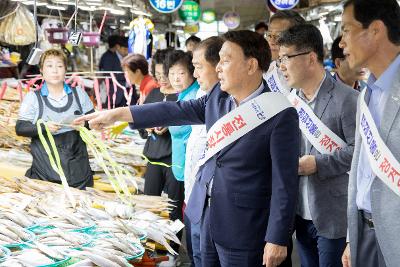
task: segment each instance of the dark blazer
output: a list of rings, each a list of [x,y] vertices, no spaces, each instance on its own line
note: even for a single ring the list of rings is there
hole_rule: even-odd
[[[205,163],[203,167],[201,177],[197,179],[187,207],[187,213],[195,223],[200,220],[205,203],[207,186],[213,176],[213,184],[211,196],[210,218],[212,237],[215,242],[225,247],[250,250],[263,248],[265,241],[280,245],[287,245],[291,236],[298,194],[298,164],[300,144],[297,111],[293,108],[287,108],[250,132],[226,147]],[[222,91],[218,83],[209,94],[199,99],[183,102],[166,102],[130,107],[134,121],[133,126],[139,128],[158,126],[194,124],[206,124],[207,130],[220,118],[232,109],[232,104],[230,95]],[[269,88],[264,88],[264,92],[268,92]]]

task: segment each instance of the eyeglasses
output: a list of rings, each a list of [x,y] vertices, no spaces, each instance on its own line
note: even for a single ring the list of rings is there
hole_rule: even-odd
[[[312,52],[313,51],[310,51],[306,52],[302,52],[297,54],[291,55],[285,55],[281,57],[280,57],[276,60],[276,64],[278,68],[282,65],[280,64],[284,64],[286,65],[289,59],[292,58],[299,56],[308,54]]]

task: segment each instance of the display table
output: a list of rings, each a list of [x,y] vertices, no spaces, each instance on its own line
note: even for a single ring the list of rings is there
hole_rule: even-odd
[[[4,162],[0,162],[0,176],[1,176],[5,178],[10,178],[14,177],[25,176],[25,174],[27,170],[26,168],[12,165],[9,163]]]

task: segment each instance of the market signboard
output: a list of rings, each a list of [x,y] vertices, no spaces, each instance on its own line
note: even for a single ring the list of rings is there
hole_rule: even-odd
[[[153,8],[157,11],[161,13],[170,13],[174,12],[180,8],[184,0],[149,0],[150,3]]]
[[[194,24],[190,25],[185,25],[183,29],[185,33],[191,34],[195,34],[199,32],[199,24]]]
[[[269,0],[269,1],[276,9],[281,10],[286,10],[294,8],[299,2],[299,0]]]
[[[211,23],[215,21],[216,19],[216,14],[214,10],[206,10],[204,11],[203,11],[201,20],[206,23]]]
[[[233,29],[237,28],[240,24],[240,16],[237,12],[229,11],[224,14],[223,19],[224,24],[226,25],[228,29]]]
[[[178,12],[179,15],[183,22],[184,21],[187,25],[196,24],[199,20],[201,15],[201,11],[200,7],[198,3],[194,1],[185,1],[182,5]]]

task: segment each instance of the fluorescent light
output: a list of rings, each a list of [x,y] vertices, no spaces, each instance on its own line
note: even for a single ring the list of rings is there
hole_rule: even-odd
[[[133,6],[130,4],[126,4],[118,3],[116,4],[120,7],[125,7],[130,8]]]
[[[22,3],[26,5],[34,5],[34,1],[23,1]],[[36,5],[39,6],[45,6],[48,4],[44,2],[37,2]]]
[[[111,12],[109,13],[116,15],[125,15],[126,13],[126,11],[124,10],[113,9],[109,11]]]
[[[68,5],[75,5],[75,2],[69,1],[64,1],[66,0],[60,1],[62,0],[57,0],[56,2],[57,4]]]
[[[93,2],[87,2],[87,5],[94,6],[101,6],[102,4],[101,3]]]
[[[66,7],[64,6],[54,5],[50,5],[50,4],[46,6],[48,9],[61,10],[66,10]]]
[[[95,11],[96,9],[96,7],[92,6],[81,6],[83,5],[77,7],[80,9],[86,11]]]
[[[132,10],[131,8],[131,13],[135,14],[136,15],[140,15],[138,16],[142,15],[145,16],[152,17],[152,14],[148,13],[138,10]]]

